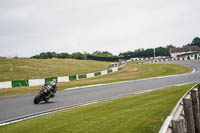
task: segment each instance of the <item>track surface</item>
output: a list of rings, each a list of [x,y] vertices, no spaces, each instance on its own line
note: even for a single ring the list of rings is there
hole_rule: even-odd
[[[193,67],[196,71],[192,73],[166,77],[150,79],[140,80],[129,81],[125,82],[121,82],[112,84],[108,84],[100,86],[96,86],[70,90],[60,91],[56,93],[56,97],[52,99],[51,99],[49,103],[45,104],[34,105],[33,102],[33,98],[34,98],[36,94],[31,95],[21,96],[11,98],[3,99],[0,100],[0,122],[22,116],[40,112],[57,108],[65,106],[71,106],[77,104],[86,103],[103,99],[110,99],[114,97],[119,97],[119,96],[128,94],[133,93],[133,94],[150,90],[154,90],[174,85],[195,82],[199,82],[200,80],[200,62],[195,60],[193,61],[186,61],[166,62],[163,63],[167,64],[178,64],[187,65]]]

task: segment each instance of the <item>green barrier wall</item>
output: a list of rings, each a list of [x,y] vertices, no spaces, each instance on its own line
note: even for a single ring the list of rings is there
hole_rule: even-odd
[[[112,69],[108,69],[107,72],[110,73],[112,72]]]
[[[97,76],[101,75],[101,72],[98,72],[94,73],[95,76]]]
[[[12,88],[25,86],[29,86],[29,84],[28,80],[15,80],[17,81],[12,81]]]
[[[29,86],[29,80],[14,80],[16,81],[11,81],[12,83],[12,88],[16,87]],[[80,76],[79,74],[77,78],[77,75],[73,75],[69,76],[69,81],[77,80],[78,77],[78,79],[87,78],[87,74],[80,74]],[[44,79],[46,84],[48,82],[50,81],[55,80],[58,82],[58,77],[54,77],[50,78],[46,78]],[[101,72],[98,72],[94,73],[94,76],[100,76],[101,74]],[[112,69],[108,69],[107,72],[107,73],[111,73],[114,71]],[[123,69],[124,68],[120,67],[119,66],[118,71]],[[199,59],[200,57],[196,57]]]
[[[195,54],[195,59],[197,59],[197,54]]]
[[[80,78],[78,79],[86,78],[86,75],[84,74],[82,74],[78,76]]]
[[[122,70],[122,67],[120,67],[119,66],[118,71]]]
[[[50,81],[56,80],[57,83],[57,77],[53,77],[51,78],[45,78],[45,83],[49,82]]]
[[[69,79],[70,81],[75,80],[77,79],[76,75],[72,75],[68,77],[70,78]]]

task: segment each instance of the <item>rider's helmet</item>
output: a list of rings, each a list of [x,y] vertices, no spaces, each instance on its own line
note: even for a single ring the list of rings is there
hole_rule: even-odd
[[[54,78],[51,82],[52,85],[56,85],[56,81],[57,82]]]

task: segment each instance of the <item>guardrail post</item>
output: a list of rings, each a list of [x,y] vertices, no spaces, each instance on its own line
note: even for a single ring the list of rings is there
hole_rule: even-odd
[[[195,129],[197,133],[200,133],[200,115],[199,111],[198,98],[197,92],[199,92],[195,89],[194,89],[192,90],[191,90],[192,104],[193,108],[193,112],[195,125]]]
[[[186,122],[187,132],[188,133],[195,133],[194,116],[193,118],[192,100],[188,98],[184,98],[183,100],[184,112]]]
[[[199,108],[198,107],[200,113],[200,84],[197,85],[198,89],[198,97],[199,103],[198,101],[199,106],[198,104]]]
[[[184,125],[184,120],[182,119],[178,119],[180,120],[172,120],[172,133],[186,133]]]

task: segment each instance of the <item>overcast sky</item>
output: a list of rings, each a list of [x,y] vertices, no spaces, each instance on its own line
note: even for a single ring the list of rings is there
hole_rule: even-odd
[[[167,44],[172,44],[176,46],[181,46],[191,42],[194,37],[199,36],[200,38],[200,0],[0,0],[0,56],[22,56],[27,57],[44,52],[50,51],[71,53],[76,52],[93,52],[98,50],[101,51],[109,51],[115,54],[119,54],[120,52],[131,51],[140,48],[148,48],[169,45]]]

